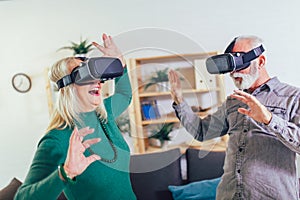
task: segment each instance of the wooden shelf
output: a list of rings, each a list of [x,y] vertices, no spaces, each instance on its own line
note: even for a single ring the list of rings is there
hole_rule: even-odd
[[[147,138],[146,139],[148,129],[153,125],[168,123],[180,123],[174,111],[171,106],[172,100],[170,91],[157,91],[155,85],[150,87],[144,92],[144,87],[152,73],[159,68],[163,70],[166,68],[177,70],[183,80],[181,83],[183,89],[182,91],[185,98],[193,98],[193,102],[198,105],[190,105],[198,108],[202,108],[201,101],[205,103],[212,103],[209,106],[205,105],[204,108],[210,107],[214,109],[216,105],[220,105],[225,99],[225,94],[223,76],[217,76],[208,74],[205,66],[203,66],[207,57],[218,54],[216,52],[207,52],[209,53],[179,54],[155,57],[135,58],[130,59],[128,64],[133,93],[132,103],[129,109],[129,114],[131,126],[131,135],[134,140],[134,153],[144,153],[149,152],[151,148],[155,151],[161,151],[161,148],[153,148],[149,146]],[[145,112],[141,110],[142,106],[140,105],[149,105],[153,100],[157,101],[158,109],[160,109],[164,105],[163,109],[172,109],[172,110],[165,110],[159,119],[143,120],[143,115],[145,118]],[[212,111],[211,110],[198,113],[199,117],[204,117]],[[169,108],[165,108],[165,104],[169,101]],[[174,113],[172,115],[166,114],[170,112]],[[182,149],[186,148],[180,145]],[[201,148],[207,147],[201,145]],[[202,100],[201,98],[207,98]]]
[[[146,120],[142,121],[142,125],[158,124],[166,123],[179,122],[178,118],[174,118],[176,117],[172,118],[166,118],[160,119]]]
[[[172,94],[168,91],[166,92],[145,92],[139,93],[139,97],[141,98],[146,97],[151,97],[164,96],[168,96]],[[202,89],[196,89],[182,90],[183,94],[196,93],[206,93],[216,91],[220,91],[220,88],[216,88],[212,89],[206,89],[208,90]]]
[[[188,148],[192,148],[201,150],[212,151],[222,151],[222,152],[226,151],[227,146],[228,138],[227,136],[223,136],[219,142],[213,141],[214,140],[209,140],[204,142],[200,142],[195,140],[191,143],[189,144],[185,144],[166,146],[168,147],[163,148],[152,146],[149,145],[146,149],[144,153],[152,153],[169,150],[170,149],[180,148],[181,153],[184,154],[185,152]],[[139,154],[137,151],[135,154]]]
[[[142,62],[151,62],[155,60],[157,62],[165,62],[170,60],[173,61],[190,60],[200,59],[204,59],[210,56],[212,56],[218,54],[218,51],[213,51],[215,52],[198,53],[184,54],[164,55],[166,56],[147,57],[136,58],[135,60],[136,60],[141,63]]]
[[[142,125],[158,124],[166,123],[179,122],[179,119],[177,117],[173,117],[163,116],[162,117],[158,119],[144,120],[142,121]],[[204,117],[208,115],[208,112],[199,112],[197,113],[199,117]]]

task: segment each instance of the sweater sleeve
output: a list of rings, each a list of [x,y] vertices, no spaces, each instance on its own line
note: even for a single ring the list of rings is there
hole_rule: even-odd
[[[107,112],[112,114],[115,120],[121,113],[122,113],[126,110],[131,102],[132,96],[132,91],[127,69],[126,67],[124,70],[124,74],[120,77],[115,79],[115,90],[114,94],[110,97],[109,97],[104,101]]]
[[[67,184],[61,180],[58,173],[58,165],[65,160],[65,156],[62,148],[57,138],[45,136],[40,142],[36,152],[34,158],[24,182],[20,187],[17,192],[15,196],[15,200],[24,199],[30,199],[34,200],[37,199],[50,200],[57,199],[60,194]]]

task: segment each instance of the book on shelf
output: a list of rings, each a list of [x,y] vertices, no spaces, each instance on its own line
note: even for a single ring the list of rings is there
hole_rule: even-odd
[[[161,117],[159,111],[157,104],[157,101],[155,100],[147,100],[149,101],[144,101],[141,103],[141,107],[142,115],[143,120],[146,120],[157,119]]]

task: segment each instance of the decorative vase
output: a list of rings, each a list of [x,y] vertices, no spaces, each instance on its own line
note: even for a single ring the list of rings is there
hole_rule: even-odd
[[[169,81],[164,81],[166,82],[158,82],[156,85],[156,90],[159,92],[165,92],[170,91],[170,85]]]
[[[161,147],[163,150],[167,150],[168,148],[169,141],[163,141],[163,143],[161,143]]]
[[[154,147],[161,147],[161,143],[160,140],[153,138],[149,138],[149,144]]]
[[[85,60],[87,58],[87,54],[75,54],[74,57],[79,58],[81,60]]]

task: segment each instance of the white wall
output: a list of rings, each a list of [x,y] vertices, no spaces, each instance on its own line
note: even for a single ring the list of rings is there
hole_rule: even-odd
[[[185,0],[153,0],[149,1],[135,0],[124,1],[110,0],[84,0],[12,0],[8,1],[0,1],[0,98],[0,115],[1,127],[0,136],[1,140],[0,147],[0,188],[7,184],[13,177],[17,177],[23,181],[26,174],[38,141],[43,134],[48,122],[48,112],[45,88],[44,69],[60,58],[71,54],[67,51],[55,52],[59,48],[69,44],[69,41],[78,41],[81,35],[91,41],[99,41],[102,32],[108,33],[115,37],[121,48],[127,52],[127,58],[139,52],[136,48],[147,45],[160,46],[172,52],[189,53],[199,51],[222,51],[232,38],[241,34],[253,34],[264,37],[269,56],[268,65],[271,76],[277,75],[282,81],[298,86],[300,85],[298,62],[299,55],[298,53],[300,29],[298,21],[300,14],[298,10],[300,4],[299,0],[290,0],[286,2],[270,0],[255,0],[249,1],[229,0],[225,1],[215,0]],[[18,72],[24,72],[32,76],[33,88],[29,93],[23,94],[18,93],[12,88],[11,81],[13,74]],[[233,88],[231,81],[227,78],[226,82],[227,93],[231,92]],[[153,33],[153,29],[142,29],[146,28],[158,28]],[[157,49],[153,52],[163,52]]]

